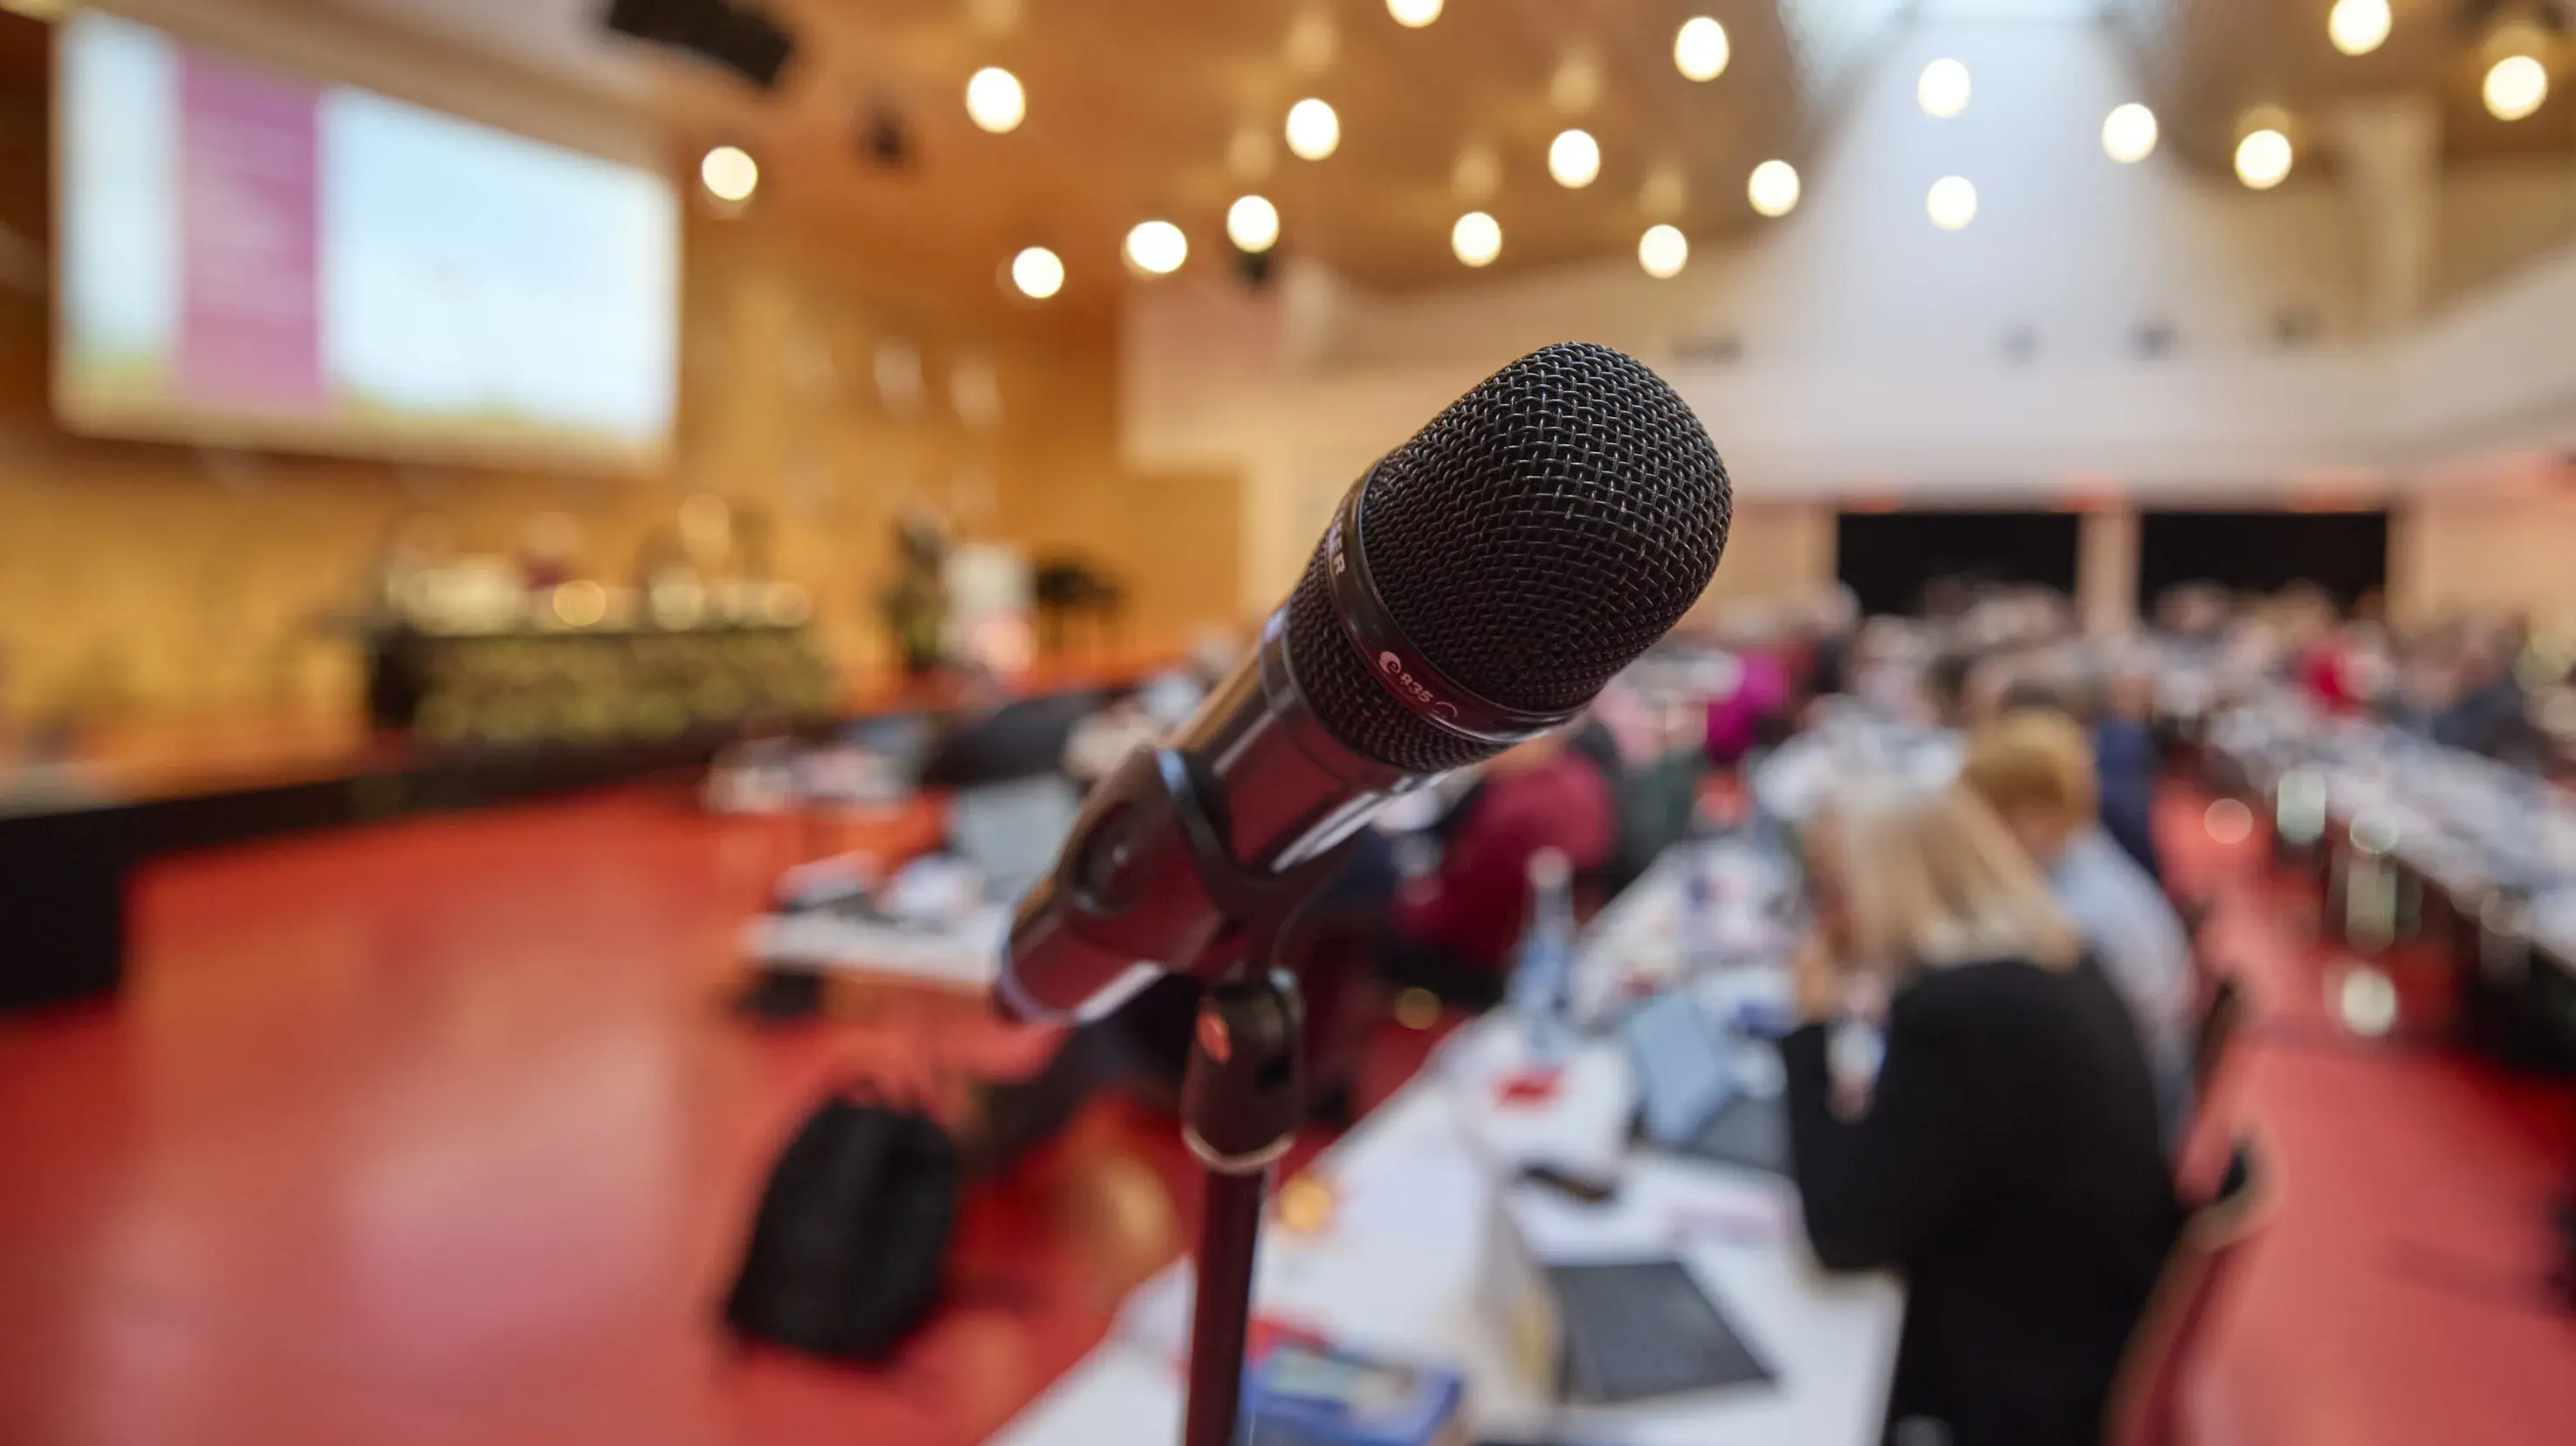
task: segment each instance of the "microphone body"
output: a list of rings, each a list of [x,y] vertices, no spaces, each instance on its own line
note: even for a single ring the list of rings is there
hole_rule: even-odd
[[[1240,958],[1243,930],[1277,928],[1339,862],[1336,850],[1387,800],[1575,719],[1611,676],[1669,628],[1703,591],[1724,544],[1730,497],[1723,465],[1687,407],[1645,367],[1610,349],[1569,343],[1532,353],[1472,391],[1352,485],[1290,598],[1265,622],[1260,643],[1164,747],[1136,749],[1088,798],[1052,872],[1016,908],[993,998],[1002,1014],[1021,1019],[1095,1017],[1165,970],[1218,978]]]
[[[1164,748],[1136,748],[1088,797],[1054,870],[1016,908],[995,999],[1003,1014],[1016,1019],[1088,1018],[1112,1009],[1166,967],[1205,975],[1232,963],[1225,936],[1249,922],[1223,907],[1204,872],[1211,858],[1225,858],[1250,875],[1277,875],[1317,862],[1354,833],[1385,800],[1431,780],[1351,751],[1318,720],[1295,680],[1283,610],[1267,621],[1257,650],[1243,661]]]

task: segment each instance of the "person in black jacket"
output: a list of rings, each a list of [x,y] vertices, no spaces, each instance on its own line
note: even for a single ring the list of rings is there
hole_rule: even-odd
[[[2109,1387],[2181,1221],[2160,1138],[2155,1090],[2127,1009],[1990,810],[1964,791],[1868,784],[1846,788],[1810,831],[1810,883],[1818,925],[1795,970],[1796,1006],[1808,1022],[1785,1039],[1792,1162],[1812,1249],[1827,1269],[1903,1271],[1910,1291],[1888,1417],[1891,1441],[1910,1441],[1914,1417],[1943,1422],[1956,1446],[2075,1446],[2099,1440]]]

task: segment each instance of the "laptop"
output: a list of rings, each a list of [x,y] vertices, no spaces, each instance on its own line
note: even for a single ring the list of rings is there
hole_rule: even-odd
[[[1620,1027],[1639,1091],[1638,1135],[1658,1148],[1683,1156],[1782,1174],[1790,1169],[1785,1107],[1779,1098],[1750,1095],[1739,1089],[1737,1051],[1773,1047],[1764,1041],[1732,1038],[1713,1027],[1695,1001],[1678,990],[1666,990],[1632,1012]]]

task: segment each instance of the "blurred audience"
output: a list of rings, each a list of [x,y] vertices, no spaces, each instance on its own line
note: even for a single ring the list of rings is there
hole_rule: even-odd
[[[1404,879],[1397,890],[1383,967],[1389,983],[1428,990],[1446,1001],[1471,1008],[1487,1008],[1501,999],[1511,955],[1527,915],[1527,868],[1532,855],[1548,847],[1562,852],[1579,874],[1597,872],[1611,861],[1618,841],[1611,787],[1595,762],[1571,751],[1569,734],[1557,731],[1518,745],[1485,763],[1480,781],[1459,804],[1435,864]]]
[[[1718,628],[1718,641],[1735,659],[1739,671],[1732,687],[1710,701],[1707,713],[1706,750],[1710,762],[1720,767],[1733,766],[1757,745],[1776,741],[1792,701],[1792,682],[1776,625],[1767,609],[1740,603],[1731,607]]]
[[[1957,1446],[2030,1446],[2098,1440],[2112,1377],[2180,1224],[2159,1128],[2156,1092],[2128,1009],[1995,817],[1971,792],[1890,785],[1843,790],[1810,832],[1810,879],[1818,926],[1795,967],[1795,1002],[1808,1022],[1785,1039],[1792,1162],[1812,1247],[1827,1268],[1902,1270],[1910,1288],[1888,1414],[1892,1425],[1930,1417]],[[1878,1049],[1849,1021],[1852,1012],[1884,1017]]]
[[[2154,1077],[2161,1120],[2169,1142],[2179,1129],[2190,1105],[2190,963],[2187,930],[2151,876],[2105,832],[2098,809],[2097,776],[2085,735],[2073,720],[2055,711],[2012,711],[1972,736],[1962,781],[1989,805],[2047,880],[2052,894],[2129,1006]]]

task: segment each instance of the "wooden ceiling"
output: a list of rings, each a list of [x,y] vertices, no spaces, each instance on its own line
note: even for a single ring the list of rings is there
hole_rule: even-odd
[[[1378,0],[763,0],[799,41],[779,88],[766,94],[711,66],[600,30],[606,0],[282,0],[366,12],[480,47],[554,79],[644,108],[668,131],[680,173],[707,144],[738,142],[763,166],[756,207],[848,245],[853,259],[925,289],[1001,302],[1000,270],[1019,247],[1043,243],[1064,257],[1069,281],[1051,309],[1105,316],[1128,283],[1119,246],[1136,221],[1168,218],[1189,236],[1191,273],[1233,264],[1222,219],[1234,196],[1258,190],[1282,212],[1281,254],[1319,257],[1363,286],[1397,291],[1459,279],[1448,228],[1471,205],[1497,216],[1505,236],[1498,271],[1602,255],[1631,255],[1645,225],[1669,218],[1697,240],[1758,223],[1743,194],[1750,168],[1773,155],[1804,163],[1820,116],[1912,0],[1453,0],[1427,29],[1402,28]],[[2498,17],[2562,0],[2394,0],[2394,33],[2376,54],[2345,58],[2327,43],[2328,0],[2102,0],[2181,159],[2224,175],[2245,109],[2270,103],[2311,126],[2345,97],[2403,88],[2440,96],[2452,154],[2576,149],[2576,68],[2562,38],[2548,57],[2562,89],[2538,115],[2511,125],[2488,118],[2477,100],[2485,37]],[[967,77],[983,65],[1006,66],[1025,84],[1027,120],[1005,136],[976,130],[962,104]],[[1670,61],[1674,30],[1696,12],[1719,17],[1733,42],[1733,63],[1714,82],[1688,82]],[[1328,100],[1342,119],[1339,151],[1318,163],[1291,157],[1280,136],[1286,109],[1308,94]],[[1604,153],[1600,178],[1582,191],[1559,188],[1545,173],[1548,140],[1569,124],[1590,130]],[[907,163],[887,168],[865,154],[862,131],[877,116],[895,117],[907,141]],[[1488,198],[1461,195],[1453,179],[1471,147],[1499,162],[1499,186]],[[1647,180],[1660,172],[1680,183],[1677,210],[1647,203]],[[1564,84],[1567,68],[1590,71],[1592,86]]]
[[[684,148],[736,141],[762,164],[758,204],[818,219],[873,259],[937,283],[989,285],[1017,248],[1043,243],[1064,257],[1070,278],[1056,305],[1109,306],[1126,281],[1119,247],[1132,224],[1159,216],[1183,227],[1194,268],[1232,264],[1222,218],[1235,196],[1260,191],[1282,214],[1280,253],[1320,257],[1363,285],[1394,290],[1457,278],[1448,231],[1462,210],[1487,209],[1505,231],[1499,270],[1633,250],[1646,225],[1669,219],[1696,237],[1753,222],[1744,181],[1758,161],[1796,150],[1801,67],[1774,0],[1451,0],[1436,24],[1406,30],[1375,0],[768,0],[799,45],[777,91],[765,94],[711,67],[596,31],[597,0],[332,0],[338,5],[446,30],[573,81],[645,97]],[[1004,136],[978,131],[963,109],[967,77],[986,64],[1013,70],[1028,93],[1027,120]],[[1693,84],[1671,62],[1674,30],[1700,12],[1727,25],[1734,57],[1722,77]],[[1292,157],[1281,136],[1288,107],[1309,94],[1330,102],[1342,120],[1340,149],[1322,162]],[[1546,175],[1546,146],[1567,125],[1590,130],[1604,153],[1600,177],[1584,190],[1561,189]],[[864,155],[860,133],[878,112],[900,118],[909,164],[887,169]],[[1499,162],[1499,189],[1472,205],[1452,187],[1462,154],[1474,146]],[[1661,170],[1679,183],[1677,209],[1647,205],[1647,181]],[[1567,67],[1592,74],[1590,87],[1560,80]]]
[[[2523,153],[2563,153],[2576,148],[2576,54],[2549,18],[2566,13],[2560,0],[2390,0],[2393,24],[2386,42],[2365,56],[2344,56],[2330,44],[2327,21],[2335,0],[2112,0],[2108,8],[2130,46],[2172,144],[2192,162],[2226,173],[2242,116],[2255,107],[2276,107],[2313,140],[2325,116],[2338,104],[2394,91],[2430,94],[2439,103],[2445,152],[2454,157]],[[2496,30],[2517,20],[2542,23],[2526,32],[2539,36],[2538,52],[2553,73],[2553,95],[2538,113],[2517,122],[2498,121],[2484,110],[2481,89]]]

